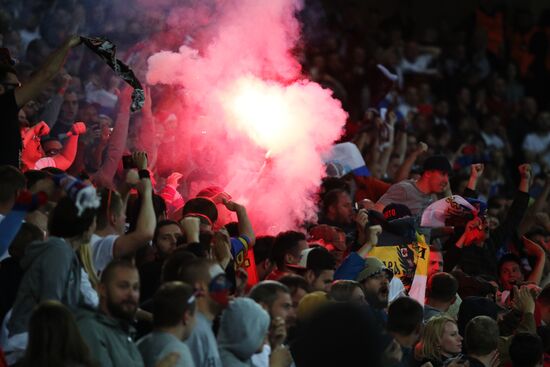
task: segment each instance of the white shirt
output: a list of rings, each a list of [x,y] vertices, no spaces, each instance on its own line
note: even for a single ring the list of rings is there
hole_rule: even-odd
[[[44,158],[40,158],[35,164],[34,169],[36,170],[40,170],[47,167],[57,167],[54,159],[50,157],[42,157]]]
[[[103,237],[93,234],[90,242],[92,254],[92,260],[94,268],[97,272],[102,272],[105,268],[114,258],[113,253],[114,244],[119,235],[110,235]],[[81,267],[81,284],[80,289],[84,299],[84,303],[95,308],[97,308],[99,304],[99,298],[97,292],[93,287],[86,271]]]
[[[92,259],[95,270],[101,273],[106,267],[114,258],[113,249],[114,251],[114,244],[117,239],[120,235],[110,235],[103,237],[94,234],[91,238],[90,244],[91,244],[92,255]]]

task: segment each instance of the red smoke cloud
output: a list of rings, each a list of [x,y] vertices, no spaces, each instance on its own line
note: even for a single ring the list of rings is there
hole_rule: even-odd
[[[160,150],[158,166],[182,172],[185,178],[184,187],[190,197],[206,186],[213,185],[221,186],[238,201],[246,205],[258,234],[262,234],[297,228],[301,221],[315,219],[316,211],[315,194],[324,172],[321,156],[329,150],[334,141],[340,137],[347,116],[330,91],[304,78],[298,61],[292,52],[300,38],[300,27],[295,15],[302,5],[296,0],[229,0],[216,2],[212,7],[201,7],[200,14],[204,15],[186,38],[177,52],[163,51],[152,55],[148,61],[147,81],[151,84],[173,85],[176,94],[163,98],[164,110],[172,112],[161,116],[161,122],[171,126],[165,134],[175,135],[175,157],[164,155]],[[197,11],[186,7],[174,10],[169,18],[170,26],[186,27],[181,23]]]

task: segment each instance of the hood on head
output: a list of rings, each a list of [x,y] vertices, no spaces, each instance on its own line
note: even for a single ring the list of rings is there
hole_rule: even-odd
[[[250,359],[262,345],[269,328],[270,322],[270,318],[267,312],[260,307],[256,302],[249,298],[237,298],[229,304],[228,308],[223,312],[220,323],[220,327],[218,337],[218,344],[220,348],[228,351],[243,361]]]
[[[63,239],[55,237],[51,237],[45,241],[36,241],[31,243],[25,250],[25,254],[21,260],[20,264],[23,270],[27,270],[31,266],[33,262],[49,249],[54,246],[68,246]]]

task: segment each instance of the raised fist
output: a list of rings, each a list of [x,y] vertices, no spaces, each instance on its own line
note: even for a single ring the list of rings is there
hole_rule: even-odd
[[[86,131],[86,125],[82,122],[75,122],[72,127],[70,133],[71,131],[71,135],[80,135],[85,133]]]

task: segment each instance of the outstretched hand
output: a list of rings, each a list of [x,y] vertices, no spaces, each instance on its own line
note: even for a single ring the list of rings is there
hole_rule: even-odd
[[[82,40],[80,36],[76,35],[71,35],[65,42],[65,43],[69,48],[73,48],[76,47],[82,43]]]
[[[472,164],[470,167],[470,176],[476,178],[480,177],[482,174],[484,170],[484,164],[480,163],[475,163],[477,164]]]
[[[224,205],[229,211],[236,212],[242,208],[243,208],[243,206],[233,201],[222,198],[222,202]]]
[[[520,175],[521,179],[526,180],[530,180],[530,179],[532,175],[532,169],[530,164],[526,163],[519,166],[518,168]]]

